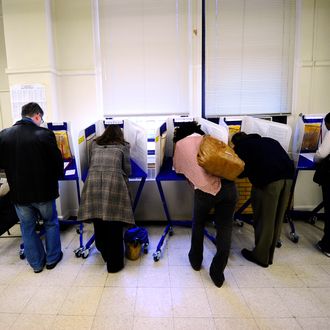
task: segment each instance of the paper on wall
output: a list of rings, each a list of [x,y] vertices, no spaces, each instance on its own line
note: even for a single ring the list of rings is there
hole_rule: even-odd
[[[14,85],[10,87],[10,95],[11,99],[12,111],[13,121],[15,122],[21,118],[21,112],[22,106],[30,102],[34,102],[39,104],[45,113],[46,111],[46,90],[44,85],[38,84],[21,84],[19,85]]]

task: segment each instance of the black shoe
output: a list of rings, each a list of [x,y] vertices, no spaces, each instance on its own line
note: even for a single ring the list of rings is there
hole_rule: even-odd
[[[115,265],[117,266],[110,265],[107,261],[107,269],[108,273],[116,273],[120,271],[124,268],[124,264],[120,265]]]
[[[43,270],[43,268],[39,268],[41,269],[34,269],[34,273],[41,273]]]
[[[61,251],[59,259],[55,262],[51,264],[47,264],[46,267],[46,269],[50,270],[56,267],[57,264],[62,260],[63,256],[63,252]]]
[[[216,275],[215,271],[212,270],[212,267],[210,267],[210,269],[209,273],[212,280],[216,287],[217,286],[218,288],[222,287],[223,284],[225,280],[224,274],[223,273],[219,276],[220,275]]]
[[[241,252],[241,253],[246,260],[247,258],[247,260],[256,264],[262,267],[267,268],[268,266],[268,264],[264,264],[258,261],[253,257],[252,252],[246,249],[242,249]]]
[[[199,271],[201,268],[201,263],[197,263],[193,261],[192,256],[191,258],[190,254],[188,254],[188,258],[191,266],[195,271]]]
[[[39,269],[34,269],[34,273],[41,273],[42,272],[44,267],[46,263],[44,260],[42,267]]]
[[[328,257],[330,257],[330,252],[325,251],[322,247],[322,241],[320,241],[316,244],[316,248],[320,251],[325,255]]]

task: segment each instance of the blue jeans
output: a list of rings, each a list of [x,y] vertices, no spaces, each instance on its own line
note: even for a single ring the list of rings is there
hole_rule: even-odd
[[[24,251],[28,262],[33,269],[36,270],[42,269],[45,263],[50,264],[57,262],[61,254],[61,246],[59,225],[56,208],[55,200],[46,202],[25,204],[15,204],[16,213],[20,221],[22,236],[24,244]],[[40,216],[43,221],[45,233],[46,252],[40,236],[36,233],[36,222]]]

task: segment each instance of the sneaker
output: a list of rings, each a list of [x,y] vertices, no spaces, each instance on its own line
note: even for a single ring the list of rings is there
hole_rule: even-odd
[[[328,252],[324,250],[323,249],[321,245],[321,241],[320,241],[316,244],[316,248],[320,251],[325,255],[328,257],[330,257],[330,252]]]
[[[51,264],[47,264],[46,267],[46,269],[50,270],[56,267],[57,264],[62,260],[63,256],[63,252],[61,252],[60,255],[59,259],[55,262]]]

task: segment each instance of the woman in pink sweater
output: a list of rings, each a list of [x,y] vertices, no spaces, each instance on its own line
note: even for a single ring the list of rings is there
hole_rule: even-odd
[[[211,278],[217,287],[221,287],[225,279],[224,274],[224,270],[227,264],[231,243],[233,216],[237,200],[237,192],[235,183],[206,173],[204,169],[197,164],[197,155],[200,143],[204,134],[196,122],[188,122],[177,127],[174,133],[175,150],[173,160],[173,165],[176,172],[184,174],[194,187],[194,212],[192,232],[191,247],[188,255],[191,266],[194,270],[199,271],[201,267],[203,258],[203,250],[204,230],[205,224],[209,216],[209,212],[214,208],[214,222],[217,230],[216,239],[216,247],[217,251],[212,261],[209,272]]]

